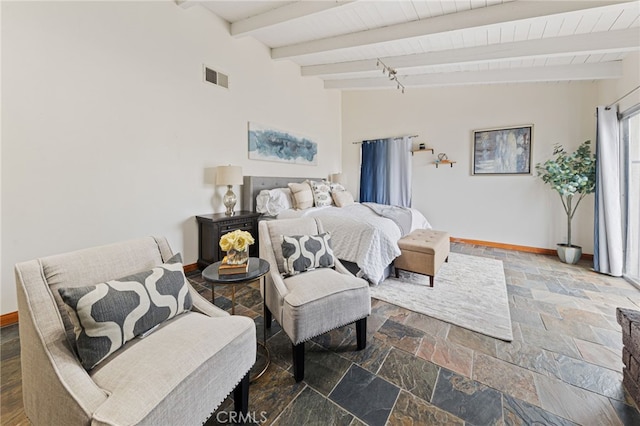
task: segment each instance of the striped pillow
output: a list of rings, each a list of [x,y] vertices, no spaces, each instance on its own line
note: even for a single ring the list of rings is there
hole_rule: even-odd
[[[297,210],[301,210],[313,207],[313,201],[314,203],[313,194],[309,183],[310,182],[306,181],[302,183],[289,183],[288,186],[291,191],[294,202],[294,206]]]

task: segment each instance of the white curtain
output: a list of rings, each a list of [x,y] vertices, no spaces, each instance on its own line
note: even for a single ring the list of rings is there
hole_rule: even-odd
[[[625,171],[622,161],[623,157],[619,129],[619,122],[617,114],[617,107],[608,108],[600,105],[597,109],[596,167],[595,215],[594,244],[594,269],[599,272],[615,276],[622,276],[623,272],[624,258],[622,192],[623,178]]]
[[[411,159],[412,137],[397,138],[389,144],[389,173],[388,177],[389,181],[389,204],[405,207],[411,207],[411,197],[412,163]]]

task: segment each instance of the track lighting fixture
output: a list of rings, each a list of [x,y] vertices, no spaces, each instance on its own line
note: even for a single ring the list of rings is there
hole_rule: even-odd
[[[388,76],[390,81],[395,81],[397,86],[398,90],[402,89],[403,94],[405,90],[405,86],[398,80],[397,72],[398,71],[385,64],[377,57],[376,67],[382,66],[382,74]]]

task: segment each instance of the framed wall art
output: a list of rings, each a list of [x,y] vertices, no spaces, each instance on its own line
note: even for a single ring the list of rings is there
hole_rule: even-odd
[[[249,159],[258,160],[310,165],[317,165],[317,158],[318,148],[317,143],[303,136],[297,135],[287,131],[278,130],[255,123],[249,122],[248,139],[248,149]]]
[[[477,130],[473,131],[473,150],[472,175],[529,175],[533,172],[531,164],[533,125],[523,125],[521,126]]]

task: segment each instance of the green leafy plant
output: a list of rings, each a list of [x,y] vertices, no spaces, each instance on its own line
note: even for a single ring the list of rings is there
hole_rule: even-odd
[[[567,246],[572,247],[571,238],[571,221],[580,202],[586,195],[595,192],[596,161],[595,155],[591,153],[590,141],[585,141],[578,147],[576,151],[570,154],[566,152],[562,145],[556,144],[553,153],[554,157],[542,163],[536,164],[536,169],[540,178],[558,192],[562,201],[567,217],[568,236]]]

